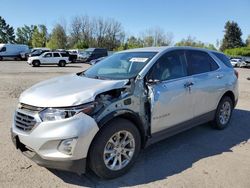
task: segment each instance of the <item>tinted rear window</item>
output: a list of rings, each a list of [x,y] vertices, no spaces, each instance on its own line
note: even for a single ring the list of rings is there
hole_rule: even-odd
[[[218,69],[219,67],[217,64],[208,53],[200,51],[193,50],[189,50],[187,53],[187,57],[188,63],[191,68],[190,72],[193,74],[199,74],[212,71]]]
[[[232,63],[231,65],[230,60],[226,55],[219,53],[213,52],[214,55],[219,59],[228,67],[233,68]]]
[[[59,53],[54,53],[54,57],[60,57]]]
[[[61,53],[61,56],[64,57],[68,57],[68,54],[66,53]]]

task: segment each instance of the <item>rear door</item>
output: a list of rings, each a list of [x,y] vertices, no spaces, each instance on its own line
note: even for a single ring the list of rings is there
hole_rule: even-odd
[[[59,63],[60,59],[61,61],[61,57],[59,53],[58,52],[54,52],[53,54],[53,58],[54,57],[52,61],[54,61],[51,63],[57,63],[55,64]]]
[[[149,94],[151,102],[151,133],[155,133],[189,120],[193,118],[193,97],[191,88],[192,82],[192,76],[188,76],[187,65],[185,57],[185,52],[181,50],[175,50],[177,51],[172,51],[165,54],[156,62],[147,75]],[[150,79],[152,83],[150,85]]]
[[[190,68],[190,71],[193,77],[193,83],[192,90],[194,97],[194,115],[195,117],[211,112],[217,108],[217,105],[223,89],[223,84],[225,83],[223,80],[224,75],[220,70],[218,65],[215,61],[208,53],[204,51],[194,50],[187,50],[186,54],[188,64]]]
[[[69,63],[70,59],[70,54],[66,53],[61,53],[61,55],[60,59],[62,59],[66,61],[66,63]]]

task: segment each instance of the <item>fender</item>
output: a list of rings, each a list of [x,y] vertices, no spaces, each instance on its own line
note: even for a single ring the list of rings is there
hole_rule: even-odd
[[[135,124],[135,125],[138,129],[141,135],[142,147],[144,147],[147,139],[149,135],[148,136],[148,132],[149,126],[145,125],[141,119],[139,115],[131,110],[127,109],[122,109],[111,112],[107,115],[99,121],[98,120],[97,124],[99,128],[100,129],[110,121],[117,117],[119,117],[130,120],[131,122]]]

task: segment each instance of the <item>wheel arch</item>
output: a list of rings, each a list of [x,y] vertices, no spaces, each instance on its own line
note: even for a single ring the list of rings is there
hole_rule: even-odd
[[[130,110],[126,110],[128,109],[124,110],[120,110],[112,112],[111,113],[107,115],[99,121],[97,122],[99,129],[100,129],[105,126],[111,121],[117,118],[122,118],[128,120],[134,124],[136,126],[140,133],[141,137],[141,146],[144,147],[146,143],[147,134],[147,130],[146,130],[144,125],[141,119],[138,114]]]
[[[235,101],[235,96],[233,92],[230,90],[229,90],[225,92],[220,99],[220,101],[226,96],[231,98],[231,99],[233,103],[234,108],[235,107],[237,103],[236,99]]]
[[[66,60],[62,59],[61,60],[60,59],[58,63],[62,62],[66,63]]]
[[[34,59],[33,58],[32,63],[36,61],[40,63],[42,62],[38,59]]]

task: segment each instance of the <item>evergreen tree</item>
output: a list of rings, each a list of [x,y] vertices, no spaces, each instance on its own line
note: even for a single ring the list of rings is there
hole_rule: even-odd
[[[224,51],[225,49],[229,49],[243,47],[244,45],[244,44],[241,37],[242,36],[242,32],[240,28],[236,22],[232,21],[233,22],[227,21],[224,28],[225,28],[224,32],[225,32],[221,47],[220,48],[221,51]]]
[[[35,47],[44,47],[46,46],[47,38],[47,29],[45,25],[40,25],[38,26],[34,26],[34,30],[32,36],[32,46]]]
[[[54,28],[51,35],[49,42],[47,43],[47,47],[51,48],[52,49],[65,49],[67,45],[67,36],[65,31],[63,27],[59,24],[57,24]]]
[[[15,43],[15,36],[13,27],[12,27],[8,24],[7,24],[5,20],[0,15],[0,43]]]
[[[250,35],[248,35],[248,37],[246,41],[246,46],[250,47]]]
[[[34,30],[35,26],[33,25],[29,26],[25,25],[22,27],[17,28],[16,34],[17,40],[16,38],[17,43],[21,44],[25,44],[29,46],[32,46],[32,37]]]

